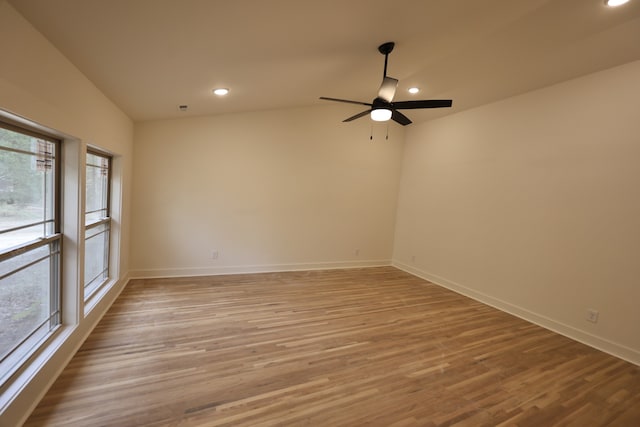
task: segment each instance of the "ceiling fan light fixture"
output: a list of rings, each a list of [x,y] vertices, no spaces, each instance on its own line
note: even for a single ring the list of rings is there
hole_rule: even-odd
[[[377,109],[372,109],[370,115],[372,120],[381,122],[390,120],[392,116],[392,111],[389,109],[384,108],[381,108]]]
[[[420,89],[417,87],[410,87],[408,90],[408,92],[412,94],[416,94],[420,92]]]
[[[228,94],[229,93],[229,89],[225,88],[218,88],[213,90],[213,93],[218,96],[224,96]]]
[[[610,7],[616,7],[620,6],[629,2],[629,0],[605,0],[605,4]]]

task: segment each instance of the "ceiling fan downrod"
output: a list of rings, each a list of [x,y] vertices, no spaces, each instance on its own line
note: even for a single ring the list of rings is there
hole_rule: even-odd
[[[381,54],[385,55],[385,60],[384,67],[383,78],[387,76],[387,71],[388,55],[392,52],[395,45],[395,43],[393,42],[386,42],[378,47],[378,49]]]

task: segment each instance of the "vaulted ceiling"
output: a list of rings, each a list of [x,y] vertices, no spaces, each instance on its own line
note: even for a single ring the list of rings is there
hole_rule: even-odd
[[[135,121],[329,104],[318,99],[319,95],[371,102],[381,82],[384,57],[377,52],[377,45],[390,40],[397,44],[389,59],[389,75],[401,80],[395,100],[434,98],[453,98],[454,109],[411,111],[412,120],[421,121],[495,101],[640,58],[640,0],[615,9],[607,8],[602,0],[268,0],[8,0],[12,5],[116,104]],[[215,87],[228,87],[232,91],[223,99],[210,93]],[[410,85],[423,89],[417,96],[405,92]],[[185,113],[177,110],[181,103],[190,106]],[[362,108],[353,105],[354,115]]]

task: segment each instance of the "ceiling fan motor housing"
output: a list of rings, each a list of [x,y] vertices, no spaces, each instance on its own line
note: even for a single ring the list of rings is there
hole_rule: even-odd
[[[379,109],[391,109],[391,104],[382,98],[377,97],[373,100],[372,105],[372,110]]]

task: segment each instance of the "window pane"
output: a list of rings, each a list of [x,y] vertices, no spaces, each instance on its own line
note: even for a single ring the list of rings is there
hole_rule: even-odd
[[[0,277],[8,276],[11,272],[15,271],[28,264],[29,264],[49,255],[49,246],[45,244],[38,247],[7,259],[0,262]]]
[[[92,228],[87,231],[85,245],[85,298],[89,296],[91,292],[108,278],[108,259],[109,237],[109,224],[107,223]]]
[[[110,214],[109,208],[110,174],[110,157],[94,152],[88,152],[87,156],[86,173],[85,212],[85,271],[84,275],[85,299],[89,299],[94,292],[109,278],[109,258]]]
[[[55,187],[54,171],[55,167],[55,144],[47,141],[2,128],[0,128],[0,251],[7,248],[38,238],[54,234],[56,230],[52,221],[45,226],[44,221],[53,220],[55,203],[54,195]],[[24,230],[6,231],[37,223],[42,223],[40,227],[30,227]]]
[[[108,173],[108,159],[104,157],[88,153],[87,155],[86,178],[86,206],[85,211],[86,213],[85,224],[89,224],[98,220],[108,217]]]
[[[0,128],[0,147],[10,148],[18,150],[36,153],[36,151],[32,142],[35,138],[31,136],[4,128]]]
[[[46,235],[52,235],[53,227],[54,223],[52,221],[51,223],[39,224],[0,234],[0,251],[18,246],[33,241]]]
[[[58,143],[45,136],[37,137],[37,134],[0,123],[0,385],[25,359],[60,322],[59,304],[60,268],[60,240],[56,205],[57,177],[60,173],[55,159]],[[49,241],[40,241],[40,239],[55,236]]]
[[[52,300],[50,275],[52,263],[49,253],[51,244],[46,245],[10,259],[1,262],[0,285],[0,301],[2,301],[2,309],[0,313],[0,359],[4,359],[9,353],[33,332],[39,329],[43,322],[47,324],[44,333],[50,330],[49,320],[51,313],[57,311],[57,307],[50,306]],[[21,270],[17,270],[42,257],[46,258]]]

